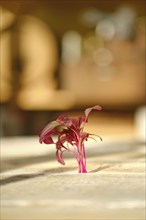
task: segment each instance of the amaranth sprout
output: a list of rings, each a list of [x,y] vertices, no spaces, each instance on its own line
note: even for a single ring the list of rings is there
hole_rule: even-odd
[[[63,159],[63,153],[66,151],[70,153],[77,161],[78,165],[78,172],[81,173],[87,173],[86,164],[86,153],[85,149],[84,142],[88,140],[88,138],[92,136],[92,134],[84,132],[84,127],[88,120],[89,115],[92,110],[102,110],[101,106],[97,105],[96,106],[89,108],[88,108],[84,111],[84,115],[77,118],[72,118],[68,115],[62,114],[54,121],[48,123],[40,133],[39,136],[39,141],[40,143],[51,144],[55,144],[56,146],[56,157],[59,163],[60,163],[65,166],[65,163]],[[53,136],[57,136],[57,141],[53,141]],[[96,135],[101,139],[99,140],[102,140],[100,136]]]

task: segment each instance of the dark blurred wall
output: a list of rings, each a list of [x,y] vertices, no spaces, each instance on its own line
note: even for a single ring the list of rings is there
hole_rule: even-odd
[[[103,105],[106,110],[119,111],[134,111],[140,106],[145,104],[145,1],[141,0],[117,1],[113,0],[95,1],[89,0],[81,1],[73,0],[67,1],[63,0],[41,1],[14,1],[6,0],[1,2],[1,55],[1,97],[1,101],[3,117],[2,124],[3,130],[2,134],[9,134],[18,135],[35,133],[37,128],[41,127],[47,119],[49,111],[49,120],[54,112],[67,111],[79,109],[92,105],[97,104]],[[32,119],[31,126],[28,125]]]

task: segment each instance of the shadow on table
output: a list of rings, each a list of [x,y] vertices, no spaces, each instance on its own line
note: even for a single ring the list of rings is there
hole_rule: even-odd
[[[124,153],[134,152],[134,151],[138,153],[135,155],[131,155],[131,157],[139,158],[144,156],[143,153],[137,151],[145,144],[141,142],[113,142],[115,143],[104,144],[100,147],[94,148],[92,146],[92,152],[91,149],[89,149],[87,151],[87,157],[90,158],[95,157],[95,154],[97,158],[103,156],[113,155],[113,156],[117,154],[117,153],[122,155]],[[1,158],[1,172],[3,172],[9,170],[15,169],[23,167],[30,165],[37,164],[44,162],[51,161],[56,161],[55,152],[55,150],[52,154],[52,151],[50,154],[46,155],[21,157],[17,157],[9,159]],[[103,169],[107,168],[107,164],[106,167],[100,167],[95,170],[91,171],[93,172],[97,172]],[[66,153],[64,156],[64,158],[71,158],[71,155]],[[61,168],[57,168],[63,172],[65,168],[66,170],[66,167]],[[57,172],[56,168],[55,170],[54,168],[54,172]]]
[[[68,168],[69,167],[62,167],[64,168],[60,167],[62,168],[57,168],[45,170],[43,172],[31,174],[19,174],[11,176],[1,180],[0,182],[0,186],[10,184],[16,182],[22,181],[30,179],[35,178],[49,174],[54,173],[63,173],[70,170],[74,170],[73,169],[72,167]]]

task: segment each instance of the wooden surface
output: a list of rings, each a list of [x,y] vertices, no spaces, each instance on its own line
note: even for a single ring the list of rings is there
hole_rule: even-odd
[[[1,141],[1,191],[1,220],[9,219],[14,220],[36,219],[40,220],[47,219],[93,219],[130,220],[134,219],[139,220],[145,219],[145,196],[144,151],[144,144],[138,142],[132,138],[110,138],[105,136],[103,143],[91,141],[87,143],[87,166],[89,174],[77,174],[77,163],[69,155],[65,155],[66,166],[60,165],[55,159],[55,149],[53,146],[41,145],[38,142],[38,137],[14,138],[6,138]]]

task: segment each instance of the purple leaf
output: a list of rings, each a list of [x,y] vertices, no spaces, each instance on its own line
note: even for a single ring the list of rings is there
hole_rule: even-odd
[[[63,114],[60,115],[56,120],[51,122],[46,125],[39,135],[39,139],[40,143],[51,144],[55,144],[56,146],[56,157],[59,163],[60,163],[65,166],[65,163],[63,159],[63,153],[64,151],[68,151],[77,161],[80,174],[81,173],[85,173],[87,172],[86,167],[86,154],[85,149],[84,142],[87,141],[91,134],[87,133],[83,131],[85,125],[88,121],[88,119],[89,115],[92,110],[101,110],[102,108],[98,105],[88,108],[84,111],[85,115],[77,118],[72,118],[67,115]],[[57,141],[55,142],[54,143],[53,137],[54,135],[58,137]],[[69,145],[73,147],[72,151],[69,146]],[[101,140],[100,136],[98,136]]]

